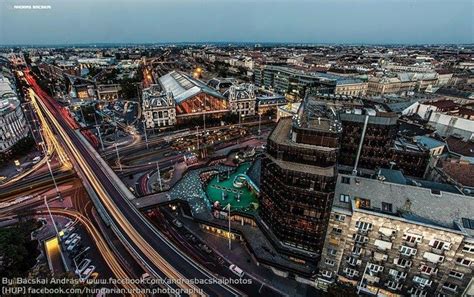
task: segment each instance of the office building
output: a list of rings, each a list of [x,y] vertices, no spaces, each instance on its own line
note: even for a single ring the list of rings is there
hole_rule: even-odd
[[[289,248],[307,251],[313,255],[317,261],[323,245],[333,197],[337,171],[336,167],[341,127],[334,111],[324,103],[316,101],[309,96],[301,106],[295,119],[287,118],[282,118],[268,139],[267,151],[262,161],[261,174],[260,210],[259,214],[268,228],[278,239],[280,243]]]

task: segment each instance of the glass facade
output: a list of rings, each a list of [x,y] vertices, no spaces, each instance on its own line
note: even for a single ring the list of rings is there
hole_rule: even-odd
[[[324,241],[333,199],[337,175],[336,166],[339,142],[338,140],[339,134],[331,131],[322,131],[308,127],[304,129],[287,119],[281,119],[268,141],[267,152],[262,161],[261,171],[260,216],[279,240],[284,244],[320,254]]]

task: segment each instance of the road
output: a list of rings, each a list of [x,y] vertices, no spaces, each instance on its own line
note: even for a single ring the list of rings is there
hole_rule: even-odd
[[[102,205],[111,219],[112,228],[136,258],[153,276],[179,283],[170,287],[190,290],[201,295],[220,296],[236,296],[245,295],[232,287],[218,282],[216,277],[206,269],[198,265],[166,239],[131,203],[132,195],[95,151],[68,123],[68,117],[38,85],[30,73],[26,71],[26,77],[34,93],[35,98],[41,107],[41,112],[47,117],[50,124],[56,132],[56,137],[60,139],[67,149],[77,171],[80,171],[97,195]],[[207,283],[198,285],[181,281],[187,279],[200,279]]]

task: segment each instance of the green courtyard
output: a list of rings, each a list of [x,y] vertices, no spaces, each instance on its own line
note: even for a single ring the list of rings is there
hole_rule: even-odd
[[[221,172],[220,177],[216,175],[211,179],[206,188],[207,195],[211,202],[219,201],[220,205],[224,207],[230,203],[232,209],[247,210],[253,210],[257,209],[258,205],[257,195],[256,192],[251,185],[250,179],[246,174],[251,164],[249,161],[248,163],[244,163],[237,167],[235,171],[229,174]]]

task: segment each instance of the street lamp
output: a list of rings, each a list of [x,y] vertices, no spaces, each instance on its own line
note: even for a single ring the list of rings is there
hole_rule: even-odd
[[[123,171],[122,168],[121,162],[118,149],[117,144],[118,143],[114,143],[115,148],[118,162],[120,170],[121,171]]]
[[[226,208],[228,209],[228,245],[230,251],[231,249],[231,205],[229,202]]]
[[[196,126],[196,130],[197,142],[197,147],[198,153],[200,149],[199,144],[199,129],[198,131],[199,127],[200,126]]]
[[[145,133],[145,137],[147,150],[149,149],[148,139],[147,134],[145,120],[142,120],[144,132]]]
[[[158,173],[157,180],[159,183],[160,188],[160,192],[163,191],[161,176],[160,168],[159,166],[159,162],[157,161],[156,160],[157,175]],[[149,163],[147,164],[151,164],[153,163]]]
[[[96,127],[100,141],[101,142],[101,146],[102,150],[104,150],[104,146],[100,130],[100,125],[96,125]]]
[[[55,179],[50,163],[49,155],[47,150],[46,148],[46,144],[43,136],[41,132],[41,130],[39,134],[40,134],[42,142],[41,143],[43,147],[43,151],[46,158],[48,168],[57,194],[57,197],[61,198],[61,195]]]

